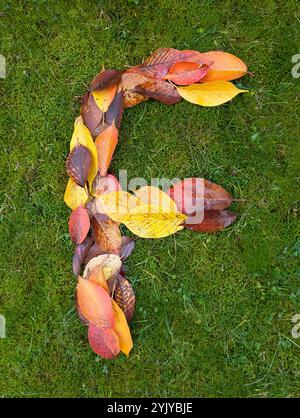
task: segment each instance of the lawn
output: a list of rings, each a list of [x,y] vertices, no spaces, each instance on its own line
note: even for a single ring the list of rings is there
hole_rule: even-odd
[[[1,110],[0,276],[0,313],[6,317],[6,338],[0,340],[0,397],[167,397],[300,397],[300,339],[291,337],[292,317],[300,312],[299,158],[299,94],[300,80],[292,77],[292,56],[300,52],[300,8],[297,0],[253,2],[245,1],[145,0],[87,1],[6,1],[0,0],[0,53],[6,57],[6,79],[0,79]],[[236,224],[212,236],[184,231],[160,240],[137,239],[135,250],[127,262],[127,276],[134,286],[137,297],[137,305],[132,327],[134,347],[129,358],[122,355],[112,362],[98,358],[88,346],[85,328],[78,319],[74,306],[75,279],[71,270],[73,245],[69,239],[67,222],[70,211],[62,201],[67,179],[65,165],[74,119],[79,114],[79,103],[76,97],[81,95],[100,68],[125,68],[139,63],[158,47],[171,47],[204,51],[222,49],[237,55],[247,63],[254,77],[246,76],[239,82],[252,90],[253,94],[240,95],[231,102],[217,108],[203,108],[184,101],[172,107],[150,100],[125,112],[120,133],[120,140],[111,170],[127,169],[130,177],[204,177],[221,185],[242,201],[234,203],[233,210],[239,215]]]

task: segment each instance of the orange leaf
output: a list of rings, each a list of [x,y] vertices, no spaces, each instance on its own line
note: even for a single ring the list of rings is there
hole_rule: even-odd
[[[92,94],[95,101],[97,105],[102,112],[106,112],[108,109],[115,96],[117,88],[116,84],[112,85],[107,87],[107,88],[99,90],[98,89],[93,91]]]
[[[201,79],[201,82],[216,81],[222,80],[224,81],[228,81],[236,79],[245,75],[247,71],[247,67],[245,63],[240,59],[232,54],[220,51],[211,51],[202,54],[202,58],[205,63],[209,65],[208,71],[204,78]]]
[[[118,355],[120,351],[120,347],[118,337],[115,331],[111,328],[98,328],[92,324],[89,324],[88,337],[89,343],[94,352],[104,358],[109,359],[114,359]]]
[[[173,81],[176,85],[187,85],[195,83],[202,79],[207,73],[208,69],[208,65],[203,65],[198,63],[192,62],[176,62],[170,69],[168,73],[164,78],[165,79]]]
[[[74,242],[77,244],[81,244],[84,240],[87,235],[88,232],[90,227],[90,220],[87,209],[86,209],[82,206],[80,206],[72,212],[69,219],[69,233],[72,240]]]
[[[115,323],[114,329],[119,339],[120,350],[125,354],[128,355],[131,350],[133,346],[133,344],[128,324],[125,316],[124,313],[118,305],[113,299],[112,301],[112,305],[114,313]]]
[[[114,326],[114,316],[112,308],[111,301],[109,294],[98,283],[92,280],[86,280],[79,276],[78,280],[77,291],[77,302],[78,308],[83,317],[89,321],[96,326],[105,328],[109,328]]]
[[[111,162],[114,151],[118,142],[118,130],[113,123],[111,126],[110,126],[97,136],[95,143],[97,149],[98,157],[98,166],[101,176],[106,176],[109,167]]]
[[[118,223],[117,223],[112,220],[107,216],[102,214],[95,214],[92,219],[93,235],[96,242],[102,250],[106,252],[111,253],[119,254],[121,246],[121,234]]]

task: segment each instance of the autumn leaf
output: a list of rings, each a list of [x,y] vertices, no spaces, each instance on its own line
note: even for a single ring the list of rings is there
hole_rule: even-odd
[[[112,360],[119,354],[120,350],[119,339],[115,331],[111,328],[99,328],[90,323],[88,331],[88,340],[91,347],[95,353],[102,357],[106,359]]]
[[[88,212],[84,207],[80,206],[74,210],[71,214],[69,220],[69,233],[72,240],[74,242],[77,244],[81,244],[83,242],[87,235],[90,227],[90,220]]]
[[[114,175],[110,174],[107,174],[107,175],[103,177],[98,173],[94,180],[92,187],[92,192],[94,196],[98,196],[104,194],[110,193],[112,192],[121,190],[121,187],[117,179]]]
[[[101,195],[95,198],[95,203],[96,211],[100,213],[101,209],[107,214],[111,213],[122,214],[127,214],[131,209],[139,204],[139,199],[136,197],[126,192],[120,191],[115,191],[117,192],[112,192]]]
[[[102,132],[96,137],[95,144],[97,151],[98,166],[101,176],[106,176],[109,167],[112,159],[112,157],[118,142],[118,130],[113,123],[112,125]]]
[[[213,233],[222,230],[232,224],[236,219],[236,215],[227,210],[208,210],[204,212],[204,217],[201,223],[195,224],[189,224],[189,217],[186,222],[185,228],[194,231],[205,233]]]
[[[87,180],[91,165],[92,158],[89,150],[87,147],[80,145],[76,145],[69,154],[66,161],[66,167],[68,175],[81,187],[84,187]]]
[[[78,207],[82,205],[83,206],[85,205],[88,200],[88,195],[85,189],[77,185],[72,178],[69,178],[65,192],[64,196],[64,200],[67,206],[68,206],[74,211]]]
[[[121,268],[122,264],[121,260],[119,256],[114,254],[103,254],[98,256],[91,259],[86,266],[84,270],[83,277],[86,278],[90,270],[97,266],[101,266],[105,279],[108,280],[112,277],[119,273],[119,272]]]
[[[124,313],[126,318],[128,322],[131,322],[134,311],[135,305],[135,295],[132,287],[128,280],[119,274],[115,286],[114,295],[114,299]]]
[[[222,80],[227,81],[233,80],[241,77],[247,73],[247,66],[242,60],[235,56],[229,53],[221,51],[209,51],[211,52],[202,53],[201,57],[204,62],[210,66],[207,73],[201,81],[202,82],[209,82]]]
[[[102,287],[108,292],[109,292],[109,288],[106,280],[104,276],[103,270],[101,265],[97,265],[97,266],[90,270],[85,278],[87,280],[95,281],[97,283]]]
[[[92,91],[105,89],[114,85],[117,85],[123,72],[118,70],[103,70],[97,74],[94,78],[91,83],[91,89]]]
[[[190,102],[199,105],[208,107],[217,106],[229,101],[230,100],[240,93],[248,92],[248,90],[239,89],[234,85],[226,81],[214,81],[210,82],[202,83],[183,87],[177,87],[177,90],[181,97]]]
[[[78,308],[82,316],[95,326],[103,328],[109,328],[113,327],[115,323],[114,318],[114,314],[112,308],[111,299],[108,293],[100,284],[95,281],[91,280],[87,280],[79,276],[78,278],[77,291],[77,302]]]
[[[121,246],[121,234],[118,223],[115,222],[111,219],[105,215],[101,214],[95,214],[92,220],[93,235],[97,244],[98,244],[100,248],[109,253],[114,253],[119,254]]]
[[[134,88],[138,85],[142,84],[150,80],[148,78],[139,74],[132,73],[125,71],[121,78],[121,86],[124,96],[124,107],[132,107],[148,99],[149,98],[134,91]]]
[[[90,186],[91,187],[94,179],[97,173],[98,169],[97,150],[94,142],[88,128],[85,126],[81,117],[78,117],[74,124],[74,130],[70,144],[70,151],[72,151],[76,146],[81,145],[87,148],[91,155],[91,161],[89,173],[87,178]]]
[[[133,250],[135,245],[135,241],[131,238],[126,236],[122,236],[121,241],[120,257],[123,261],[124,260],[129,257]]]
[[[173,82],[178,85],[189,85],[200,81],[207,74],[209,66],[205,64],[201,64],[192,62],[176,62],[170,69],[164,79],[169,80]]]
[[[91,259],[103,254],[107,254],[105,253],[107,252],[100,248],[99,246],[95,241],[89,249],[84,259],[83,263],[86,264],[91,260]]]
[[[165,104],[170,105],[174,104],[180,101],[181,99],[180,95],[177,90],[176,87],[168,82],[160,80],[154,80],[149,80],[142,84],[136,86],[133,91],[144,96],[152,98],[161,102]]]
[[[164,192],[160,189],[156,187],[150,186],[145,186],[135,191],[134,192],[135,196],[140,199],[143,203],[147,204],[156,205],[160,207],[162,211],[169,212],[178,212],[178,209],[174,201],[168,194]]]
[[[83,243],[77,245],[74,252],[72,266],[73,264],[73,273],[74,273],[76,277],[80,274],[81,267],[85,259],[85,258],[89,251],[94,241],[93,237],[89,236],[83,241]]]
[[[114,314],[114,318],[115,322],[114,326],[114,330],[118,336],[120,349],[122,352],[128,356],[133,346],[133,344],[128,324],[125,316],[123,311],[122,310],[114,300],[112,300],[112,306]]]
[[[92,136],[95,137],[101,132],[101,128],[103,124],[102,122],[103,118],[103,112],[99,109],[91,92],[88,92],[83,96],[80,111],[81,116],[85,125],[89,130]]]
[[[107,125],[107,126],[111,126],[114,123],[115,126],[118,130],[120,127],[124,109],[124,94],[122,90],[116,94],[107,111],[105,114],[105,121]]]
[[[107,112],[107,111],[115,96],[117,89],[117,85],[115,84],[110,86],[103,89],[92,90],[92,94],[94,99],[97,105],[102,112]]]
[[[232,201],[232,196],[227,191],[217,184],[201,178],[188,178],[178,182],[167,191],[167,194],[175,201],[179,211],[187,215],[191,215],[197,211],[202,210],[218,210],[228,208]]]

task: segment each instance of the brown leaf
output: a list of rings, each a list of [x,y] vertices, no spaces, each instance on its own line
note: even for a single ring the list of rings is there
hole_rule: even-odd
[[[133,289],[129,281],[119,274],[117,280],[115,287],[114,295],[114,299],[119,306],[123,311],[128,322],[132,321],[133,312],[134,314],[135,301],[135,297]]]
[[[119,339],[115,331],[111,328],[98,328],[90,323],[88,331],[88,337],[89,343],[94,352],[102,357],[110,360],[115,358],[119,354],[120,350]]]
[[[135,245],[135,241],[131,238],[126,236],[122,236],[121,243],[120,258],[124,261],[125,259],[129,257],[133,250]]]
[[[91,83],[91,89],[92,91],[105,89],[113,85],[118,83],[121,77],[122,73],[122,71],[116,70],[103,70],[95,76]]]
[[[145,96],[150,97],[161,102],[165,104],[171,105],[176,103],[180,101],[181,97],[177,91],[176,87],[168,82],[164,81],[158,80],[153,79],[135,87],[133,91],[134,91]]]
[[[72,240],[74,242],[77,244],[81,244],[83,242],[87,235],[90,227],[90,220],[88,212],[83,206],[80,206],[72,212],[69,219],[69,233]]]
[[[185,228],[195,231],[205,233],[213,233],[222,230],[232,224],[236,219],[236,215],[231,212],[227,210],[205,210],[204,213],[204,217],[202,222],[198,224],[189,224],[189,217],[186,222]]]
[[[80,187],[84,187],[89,174],[90,169],[92,161],[91,153],[88,148],[82,145],[76,145],[69,154],[66,161],[66,169],[68,174]]]
[[[88,236],[82,243],[76,246],[73,256],[73,271],[76,277],[78,276],[80,272],[81,266],[86,256],[94,241],[94,237]]]
[[[80,112],[85,125],[89,130],[92,136],[95,137],[101,132],[101,128],[103,124],[102,122],[103,116],[103,112],[99,109],[91,92],[86,92],[82,99]]]
[[[105,121],[107,125],[107,126],[111,126],[114,123],[115,126],[118,130],[120,127],[124,109],[124,94],[122,90],[115,95],[115,96],[106,113],[105,114]]]
[[[119,225],[105,215],[95,214],[92,220],[93,235],[96,242],[103,251],[110,253],[119,254],[121,246],[121,235]]]
[[[124,72],[121,78],[120,87],[122,88],[124,95],[124,103],[125,107],[132,107],[148,99],[149,98],[139,93],[134,92],[134,88],[138,85],[142,84],[149,81],[149,77],[146,77],[140,74],[131,73],[127,70],[128,71]]]

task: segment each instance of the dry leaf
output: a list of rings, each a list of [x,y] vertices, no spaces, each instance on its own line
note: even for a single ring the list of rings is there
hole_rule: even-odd
[[[122,236],[121,240],[121,244],[120,257],[123,261],[127,258],[129,257],[133,250],[135,245],[135,241],[131,238],[126,236]]]
[[[82,243],[76,246],[73,256],[73,273],[74,273],[76,277],[80,274],[81,267],[94,241],[93,237],[88,236]]]
[[[92,90],[92,94],[94,99],[97,105],[102,112],[107,112],[107,111],[115,96],[117,90],[117,86],[118,85],[114,84],[110,86],[103,89]]]
[[[115,358],[120,352],[119,339],[115,331],[111,328],[99,328],[90,323],[88,331],[88,337],[89,343],[94,352],[104,358],[111,360]]]
[[[121,246],[121,233],[118,224],[111,219],[105,215],[99,214],[95,214],[92,220],[93,235],[97,244],[98,244],[101,249],[106,252],[111,253],[119,254]]]
[[[96,103],[91,92],[88,92],[83,96],[80,111],[83,121],[85,125],[89,130],[92,136],[95,137],[100,133],[102,125],[103,116],[103,112],[99,108]]]
[[[118,130],[120,127],[124,109],[124,94],[122,90],[116,94],[107,111],[105,115],[105,121],[108,127],[114,123],[115,126]]]
[[[119,256],[114,254],[104,254],[93,258],[89,261],[84,270],[83,277],[85,278],[89,272],[91,270],[95,267],[97,266],[101,266],[105,279],[108,280],[112,277],[119,273],[119,272],[121,268],[122,264],[121,260]]]
[[[81,145],[77,145],[79,146],[75,146],[69,154],[66,161],[66,167],[68,175],[81,187],[84,187],[87,180],[91,165],[92,158],[89,149]]]
[[[118,70],[103,70],[95,76],[91,83],[91,89],[92,91],[105,89],[113,85],[119,84],[118,83],[123,72]]]
[[[81,206],[80,206],[74,210],[71,214],[69,220],[69,233],[72,240],[74,242],[77,244],[81,244],[83,242],[87,235],[89,231],[90,225],[90,220],[87,209]]]
[[[122,275],[118,275],[115,287],[114,294],[114,299],[117,303],[124,313],[128,323],[131,322],[134,311],[135,305],[135,295],[132,287],[128,280],[123,277]]]
[[[153,79],[146,82],[142,84],[136,86],[133,91],[146,97],[150,97],[163,103],[169,105],[175,104],[181,100],[180,94],[178,92],[175,86],[165,81]]]
[[[106,176],[109,167],[116,147],[118,142],[118,129],[113,124],[106,129],[102,132],[97,137],[95,141],[95,145],[97,150],[98,160],[98,165],[99,171],[101,176]]]
[[[69,206],[73,211],[78,207],[82,205],[83,207],[87,202],[89,197],[85,189],[77,185],[72,178],[69,178],[65,192],[64,196],[64,200],[67,206]]]
[[[87,280],[95,281],[96,282],[108,292],[109,292],[109,288],[106,280],[104,276],[102,266],[98,265],[96,266],[90,270],[85,278]]]
[[[120,350],[125,354],[128,356],[133,346],[133,344],[130,332],[126,318],[123,311],[121,309],[118,305],[114,300],[112,300],[112,304],[114,315],[115,322],[114,329],[118,337],[119,341]]]
[[[194,84],[189,86],[183,87],[177,87],[177,90],[181,97],[190,102],[199,105],[208,107],[217,106],[229,101],[230,100],[240,93],[247,92],[247,90],[239,89],[234,85],[226,81],[212,81],[198,84]]]

